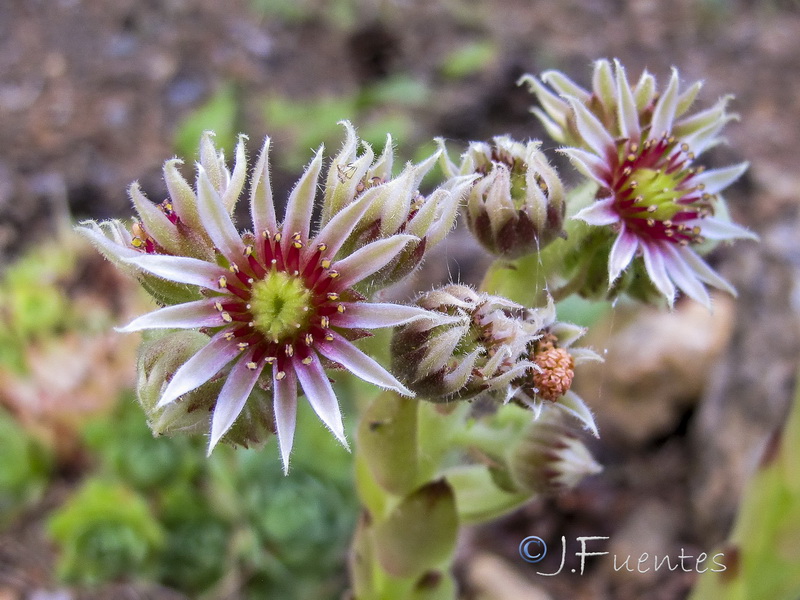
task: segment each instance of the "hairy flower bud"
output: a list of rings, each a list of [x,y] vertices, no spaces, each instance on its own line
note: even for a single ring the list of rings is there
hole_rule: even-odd
[[[528,425],[510,456],[508,463],[510,477],[513,485],[520,490],[535,493],[553,493],[574,487],[586,476],[598,473],[603,469],[593,458],[579,436],[577,431],[558,414],[550,412]]]
[[[397,256],[372,276],[370,284],[383,286],[400,280],[419,266],[427,253],[441,241],[454,226],[459,204],[466,192],[473,177],[459,177],[450,180],[425,196],[419,189],[421,182],[437,162],[438,152],[417,164],[409,163],[397,177],[392,178],[393,150],[391,137],[387,135],[387,141],[382,155],[375,160],[372,148],[365,142],[360,143],[352,126],[347,122],[343,122],[348,134],[341,150],[334,160],[328,172],[322,212],[322,225],[326,224],[337,214],[357,200],[365,202],[368,207],[343,245],[345,251],[350,252],[371,242],[401,234],[412,235],[417,238],[407,244]]]
[[[494,137],[494,144],[472,142],[462,157],[461,165],[457,166],[449,160],[442,139],[437,140],[442,150],[442,167],[448,177],[476,174],[480,177],[474,182],[468,196],[466,218],[469,229],[484,248],[493,254],[507,258],[515,258],[539,251],[562,234],[565,213],[564,190],[560,179],[540,149],[541,142],[531,141],[524,144],[505,136]]]
[[[481,392],[505,389],[511,380],[524,374],[528,363],[517,363],[517,359],[535,336],[537,327],[523,319],[524,307],[503,298],[479,293],[466,286],[454,284],[427,293],[418,298],[417,304],[426,309],[454,317],[451,322],[434,326],[430,321],[419,321],[396,329],[392,342],[393,367],[407,386],[424,399],[441,402],[473,398]]]

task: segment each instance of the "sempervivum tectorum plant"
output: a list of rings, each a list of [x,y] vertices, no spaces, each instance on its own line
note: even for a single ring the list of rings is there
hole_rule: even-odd
[[[251,176],[250,208],[253,232],[238,233],[230,214],[243,188],[246,169],[244,148],[241,139],[233,175],[216,159],[217,153],[201,155],[195,191],[175,172],[168,181],[175,219],[158,220],[159,228],[138,225],[153,243],[139,243],[141,232],[131,233],[117,224],[105,229],[92,222],[80,228],[104,253],[139,273],[154,276],[148,283],[157,288],[160,282],[182,285],[193,294],[194,299],[168,306],[137,318],[121,331],[156,329],[200,329],[208,335],[208,342],[168,377],[156,408],[179,402],[182,396],[217,377],[225,380],[213,405],[209,451],[222,439],[240,415],[256,385],[272,393],[275,426],[285,467],[288,463],[294,433],[298,390],[302,391],[318,415],[340,441],[346,444],[338,401],[325,371],[326,367],[344,368],[367,381],[406,395],[412,394],[396,378],[351,343],[368,329],[398,325],[429,317],[431,313],[420,307],[370,302],[354,287],[371,284],[371,277],[418,237],[408,234],[387,236],[346,253],[341,248],[368,208],[367,197],[347,205],[313,235],[310,227],[323,151],[317,153],[290,195],[283,221],[277,221],[270,183],[266,142]],[[171,242],[176,238],[195,242],[190,252]],[[191,236],[176,232],[182,227],[193,230]]]
[[[397,282],[418,267],[427,253],[440,243],[454,226],[459,206],[473,178],[469,176],[451,178],[442,185],[426,195],[420,192],[420,184],[437,162],[438,153],[416,164],[409,163],[397,177],[392,178],[393,150],[391,137],[387,135],[387,141],[381,155],[376,159],[369,144],[359,140],[351,124],[345,121],[346,137],[343,147],[334,159],[328,172],[321,218],[323,225],[355,201],[364,200],[368,206],[342,247],[348,251],[373,241],[401,234],[409,234],[415,237],[396,257],[376,272],[372,280],[382,285]]]
[[[578,169],[597,183],[599,188],[594,202],[580,211],[575,217],[595,226],[610,227],[616,236],[607,261],[610,286],[639,255],[654,286],[672,304],[677,288],[707,306],[710,302],[704,283],[734,293],[730,285],[706,264],[696,252],[703,241],[755,237],[750,232],[730,222],[720,193],[747,169],[746,163],[710,170],[697,163],[697,157],[721,140],[719,134],[726,123],[736,117],[725,111],[730,97],[721,98],[712,108],[692,114],[688,112],[701,86],[698,82],[681,93],[677,71],[673,70],[669,83],[663,91],[658,91],[653,76],[645,72],[633,87],[620,64],[602,60],[595,63],[592,91],[585,90],[557,71],[543,73],[541,82],[530,76],[525,77],[543,107],[535,111],[555,139],[573,147],[564,150]]]
[[[443,140],[436,140],[441,145],[443,170],[448,177],[475,175],[479,176],[469,191],[465,214],[468,227],[484,248],[493,254],[511,259],[539,251],[562,234],[565,210],[563,185],[555,170],[549,163],[540,148],[539,141],[517,142],[506,136],[494,137],[493,144],[471,142],[459,165],[452,163],[446,153]]]

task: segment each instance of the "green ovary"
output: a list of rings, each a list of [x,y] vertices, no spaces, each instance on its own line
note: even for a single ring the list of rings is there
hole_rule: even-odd
[[[686,208],[675,202],[686,194],[686,190],[677,189],[682,179],[660,171],[643,168],[634,171],[629,178],[637,183],[636,187],[631,189],[631,193],[638,198],[635,206],[640,208],[642,212],[647,211],[647,216],[662,221],[673,218],[677,213]]]
[[[306,288],[301,279],[285,273],[273,271],[267,274],[263,279],[252,284],[250,307],[255,329],[271,340],[282,341],[303,330],[310,320],[312,293]]]

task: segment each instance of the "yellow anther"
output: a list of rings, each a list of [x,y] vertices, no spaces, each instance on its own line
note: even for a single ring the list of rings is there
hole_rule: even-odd
[[[234,333],[232,332],[226,332],[224,335],[224,339],[227,341],[232,341],[235,337]]]
[[[257,364],[254,362],[251,361],[246,363],[246,368],[250,370],[256,370],[257,368]]]
[[[221,317],[225,323],[231,323],[233,319],[232,319],[231,315],[227,312],[223,312],[221,313]]]
[[[325,252],[327,249],[327,245],[324,243],[319,243],[317,246],[317,250],[320,252]]]
[[[346,312],[344,311],[346,310],[344,305],[342,304],[338,304],[337,307],[337,312],[342,313]]]
[[[334,339],[334,337],[330,334],[326,334],[325,339],[327,341],[333,341]]]
[[[277,361],[276,357],[266,357],[265,359],[265,363],[268,364],[272,365],[273,364]]]
[[[284,371],[280,371],[275,375],[276,380],[282,380],[286,377],[286,373]]]
[[[305,335],[305,341],[306,345],[312,345],[314,341],[313,335],[309,333]]]
[[[244,250],[244,255],[248,257],[252,255],[253,253],[253,246],[251,245],[247,245]]]
[[[335,301],[339,299],[339,294],[334,292],[328,292],[327,295],[328,300],[333,301]]]
[[[245,350],[248,346],[249,348],[249,343],[245,342],[241,342],[237,344],[237,348],[240,350]]]
[[[227,287],[227,279],[225,276],[221,276],[218,281],[219,288],[223,288],[223,289]]]
[[[334,270],[330,270],[328,274],[333,279],[337,278],[340,276],[339,272]]]
[[[285,347],[285,355],[288,357],[292,357],[294,354],[294,349],[292,345],[288,343]]]
[[[306,365],[310,365],[313,361],[312,357],[309,356],[309,357],[304,358],[301,360],[302,364]]]
[[[229,270],[235,274],[239,273],[239,267],[234,262],[229,268]]]
[[[136,248],[140,248],[144,245],[144,241],[141,238],[137,237],[133,237],[131,241],[132,246]]]
[[[280,242],[282,238],[282,236],[280,232],[278,232],[274,234],[273,239],[276,242]]]
[[[330,321],[328,317],[326,316],[322,316],[320,320],[320,326],[327,329],[330,325]]]
[[[648,218],[646,222],[649,227],[653,227],[655,224],[655,220],[651,218]]]
[[[223,307],[221,302],[218,301],[214,303],[214,307],[217,311],[221,312],[223,311]]]
[[[323,259],[320,263],[323,269],[329,269],[331,266],[331,261],[328,259]]]

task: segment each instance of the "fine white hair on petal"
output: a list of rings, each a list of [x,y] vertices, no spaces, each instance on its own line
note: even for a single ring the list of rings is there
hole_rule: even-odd
[[[199,215],[204,227],[216,248],[232,263],[239,261],[243,255],[244,247],[241,237],[234,226],[230,216],[221,199],[219,193],[215,190],[203,166],[198,166],[198,176],[197,191]]]
[[[223,333],[218,333],[210,342],[195,354],[177,370],[164,391],[156,407],[160,409],[184,394],[195,389],[208,381],[240,353],[239,349],[232,343],[225,339]]]
[[[384,388],[391,389],[405,396],[413,397],[414,393],[409,390],[376,361],[364,353],[338,334],[331,332],[334,341],[323,341],[318,344],[318,348],[321,353],[332,361],[342,364],[347,370],[364,380]]]
[[[722,168],[707,170],[702,173],[695,175],[692,181],[695,184],[702,184],[704,193],[715,194],[727,187],[738,179],[748,168],[749,162],[743,162],[741,163]]]
[[[287,370],[282,378],[277,378],[278,370],[273,367],[273,405],[277,435],[283,465],[284,473],[288,473],[290,456],[293,445],[293,441],[296,424],[297,402],[297,381],[295,373],[292,369]]]
[[[219,441],[231,427],[240,414],[261,373],[264,363],[255,369],[248,368],[252,360],[252,352],[241,357],[232,368],[217,398],[212,419],[208,452],[209,456],[213,449]]]
[[[609,184],[610,172],[607,162],[597,155],[582,149],[576,148],[564,148],[559,150],[562,154],[566,155],[577,169],[586,176],[594,180],[600,185],[605,187]]]
[[[308,401],[318,416],[345,448],[350,449],[345,437],[343,424],[339,404],[330,382],[322,367],[319,357],[314,355],[310,364],[303,364],[299,358],[295,355],[293,362],[295,372]]]
[[[580,211],[571,218],[581,220],[591,225],[599,226],[610,225],[619,222],[620,218],[614,207],[614,199],[611,198],[603,200],[597,201]]]
[[[712,286],[727,292],[735,297],[737,294],[736,290],[701,259],[694,251],[687,247],[678,246],[675,250],[680,254],[684,261],[702,281]]]
[[[197,301],[165,307],[138,317],[124,327],[116,328],[118,332],[131,332],[149,329],[194,329],[204,327],[224,325],[219,311],[214,307],[214,300],[203,299]]]
[[[123,258],[122,261],[170,281],[192,285],[214,290],[218,289],[219,278],[228,275],[229,271],[215,264],[188,257],[147,254],[138,253],[134,256]]]
[[[393,235],[393,236],[375,241],[368,244],[335,264],[333,268],[340,273],[340,286],[345,287],[350,287],[376,272],[397,256],[407,243],[418,238],[410,235]]]
[[[299,233],[304,243],[308,240],[311,219],[316,195],[317,183],[322,165],[324,147],[320,146],[315,156],[290,194],[283,223],[283,251],[288,252],[294,234]]]
[[[710,297],[706,289],[696,275],[680,256],[672,245],[668,244],[664,247],[665,256],[664,259],[665,266],[669,275],[678,287],[691,298],[709,308],[711,305]]]
[[[626,75],[624,68],[618,60],[615,60],[616,82],[616,92],[618,100],[618,104],[617,109],[620,128],[620,132],[623,138],[638,140],[641,134],[638,112],[635,99]]]
[[[433,320],[435,325],[457,322],[462,319],[458,317],[452,317],[436,312],[415,306],[403,305],[388,303],[376,303],[357,302],[353,303],[344,303],[345,313],[337,318],[337,325],[350,328],[361,328],[368,329],[398,326],[422,319]]]
[[[669,305],[672,306],[674,302],[675,292],[675,286],[668,276],[664,262],[662,245],[670,244],[668,242],[664,242],[660,244],[654,243],[642,243],[641,246],[645,267],[649,277],[656,287],[665,297]]]
[[[266,136],[258,160],[254,168],[251,181],[250,210],[255,235],[257,236],[268,230],[273,235],[277,230],[277,224],[270,175],[269,152],[271,140]]]
[[[571,390],[568,390],[556,403],[555,405],[574,416],[582,423],[584,427],[592,433],[595,437],[599,437],[599,432],[593,414],[581,397]]]
[[[623,223],[621,229],[610,251],[608,267],[609,275],[609,286],[613,285],[616,280],[624,269],[630,264],[639,245],[636,235],[627,231]]]
[[[568,99],[574,113],[577,127],[586,144],[600,156],[605,156],[609,151],[615,147],[615,142],[605,127],[584,105],[580,103],[574,98],[570,97]]]
[[[654,109],[649,136],[652,140],[659,138],[663,135],[669,135],[672,130],[678,99],[678,90],[679,82],[677,69],[673,68],[669,83],[667,88],[659,98]]]

